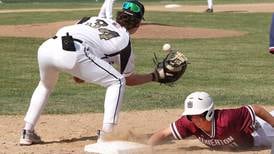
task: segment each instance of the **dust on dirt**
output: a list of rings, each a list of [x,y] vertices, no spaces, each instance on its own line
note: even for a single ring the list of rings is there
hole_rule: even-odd
[[[0,149],[1,149],[0,153],[15,154],[23,153],[64,154],[75,154],[84,153],[84,146],[89,144],[96,143],[97,138],[96,135],[96,131],[102,127],[103,113],[87,113],[85,114],[61,115],[42,115],[36,127],[36,131],[43,139],[44,143],[30,146],[19,146],[19,142],[20,132],[24,124],[23,116],[0,116],[1,123],[0,124]],[[134,134],[135,138],[139,136],[139,140],[133,140],[141,143],[145,143],[148,137],[155,131],[165,127],[168,127],[170,123],[177,119],[182,114],[182,109],[162,109],[160,110],[125,112],[121,112],[117,133],[120,133],[120,136],[126,136],[129,134]],[[223,153],[229,153],[229,151],[217,151],[211,150],[194,138],[178,141],[174,140],[158,146],[154,147],[155,153],[165,154],[186,153],[203,153],[207,154],[216,153],[216,154]],[[248,151],[237,151],[244,154],[256,153],[265,154],[269,154],[271,150],[261,149],[251,149]],[[266,107],[269,111],[274,109],[274,105]]]

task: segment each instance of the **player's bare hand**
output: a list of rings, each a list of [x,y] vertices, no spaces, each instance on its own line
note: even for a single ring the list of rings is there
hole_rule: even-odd
[[[73,76],[73,81],[74,79],[75,83],[80,84],[80,83],[84,83],[85,81],[77,77]]]

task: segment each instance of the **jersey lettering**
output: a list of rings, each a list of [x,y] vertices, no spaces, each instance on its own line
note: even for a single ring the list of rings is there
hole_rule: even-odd
[[[99,28],[99,31],[103,34],[99,34],[100,38],[101,39],[108,40],[115,37],[119,37],[119,34],[117,32],[109,30],[105,28]]]
[[[89,23],[85,24],[93,28],[97,29],[101,27],[105,27],[109,25],[104,21],[100,19],[96,19],[96,22],[94,23]]]
[[[231,144],[234,142],[234,138],[231,136],[228,137],[223,139],[207,139],[200,137],[197,138],[203,143],[209,146],[219,146]]]
[[[87,25],[93,28],[98,29],[99,32],[101,32],[101,34],[99,34],[100,39],[103,40],[103,39],[105,40],[109,40],[113,38],[121,36],[117,33],[117,32],[109,30],[110,29],[104,28],[108,26],[108,22],[107,24],[104,20],[98,19],[97,18],[95,23],[88,23],[84,24]]]

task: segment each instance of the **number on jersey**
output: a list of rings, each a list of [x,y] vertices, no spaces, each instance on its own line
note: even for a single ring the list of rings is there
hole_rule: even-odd
[[[96,19],[96,22],[94,23],[88,23],[88,22],[84,25],[87,25],[93,28],[98,29],[99,33],[100,32],[99,36],[102,41],[102,39],[107,40],[109,40],[113,38],[121,36],[117,33],[117,32],[109,30],[109,29],[103,27],[107,27],[108,25],[109,24],[104,21],[100,19]]]

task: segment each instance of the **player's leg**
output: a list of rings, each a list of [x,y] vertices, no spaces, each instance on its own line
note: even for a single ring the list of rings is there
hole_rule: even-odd
[[[274,14],[272,14],[272,20],[270,28],[269,43],[269,52],[273,54],[274,54]]]
[[[104,107],[104,112],[103,129],[102,127],[103,132],[111,132],[116,124],[117,124],[118,120],[119,113],[122,102],[125,89],[125,79],[123,75],[122,75],[111,65],[97,57],[90,54],[88,54],[83,55],[79,55],[78,60],[78,62],[73,70],[69,71],[71,74],[90,83],[94,83],[103,86],[107,88],[105,96]]]
[[[206,12],[211,13],[213,12],[213,0],[207,0],[208,8],[206,11]]]
[[[270,140],[272,143],[271,154],[274,154],[274,127],[273,129],[271,137],[270,135]],[[274,110],[269,113],[274,117]],[[273,18],[274,18],[274,14],[273,13]],[[272,20],[274,23],[274,19]],[[274,25],[273,24],[273,26],[274,26]]]
[[[260,147],[260,146],[264,146],[271,147],[271,146],[274,141],[274,129],[271,125],[260,118],[258,117],[256,117],[256,121],[260,124],[260,126],[255,132],[253,135],[254,139],[254,145]],[[273,111],[271,112],[269,113],[274,116],[274,111]]]
[[[33,131],[36,124],[41,113],[45,106],[48,101],[49,96],[58,78],[58,73],[56,70],[52,70],[48,69],[49,70],[41,70],[47,73],[46,74],[46,75],[42,77],[45,79],[41,79],[32,96],[31,99],[28,111],[27,111],[25,119],[26,125],[24,128],[28,130]]]
[[[213,9],[213,4],[212,0],[208,0],[208,7],[209,9]]]
[[[30,145],[34,143],[38,143],[42,141],[41,140],[39,136],[34,133],[34,128],[45,106],[48,101],[48,98],[58,79],[58,71],[54,68],[52,63],[54,62],[52,58],[51,59],[52,54],[48,50],[50,47],[48,43],[44,43],[39,49],[38,54],[38,59],[40,75],[40,80],[38,85],[32,95],[29,107],[24,120],[25,120],[25,126],[22,132],[20,140],[20,144],[23,145]]]
[[[274,142],[272,143],[271,154],[274,154]]]

